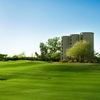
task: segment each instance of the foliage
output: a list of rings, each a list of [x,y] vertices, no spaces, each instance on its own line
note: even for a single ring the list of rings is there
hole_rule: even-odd
[[[74,60],[69,60],[68,63],[72,63],[73,61]]]
[[[6,60],[7,56],[7,54],[0,54],[0,61]]]
[[[55,61],[59,61],[60,60],[61,46],[61,42],[59,37],[55,37],[53,38],[47,39],[49,40],[45,43],[40,43],[40,51],[41,55],[40,53],[40,59],[44,61],[52,61],[50,60]]]
[[[22,53],[15,55],[11,56],[13,57],[8,57],[9,60],[25,60],[26,57],[25,52],[22,52]]]
[[[60,59],[60,53],[54,52],[51,54],[51,60],[54,61],[59,61]]]
[[[36,60],[40,60],[40,56],[36,51],[35,54],[34,59]]]
[[[56,37],[48,39],[47,44],[47,46],[49,53],[53,54],[51,53],[56,52],[62,51],[61,50],[61,42],[59,37]]]
[[[68,61],[65,59],[61,59],[60,62],[66,63]]]
[[[79,41],[74,44],[71,48],[67,49],[66,53],[67,55],[67,56],[77,59],[82,58],[83,61],[87,59],[89,59],[93,58],[93,51],[91,45],[89,44],[90,43],[84,40],[83,41]]]
[[[95,53],[94,54],[95,57],[100,58],[100,53],[97,52]]]
[[[100,63],[100,53],[96,52],[94,54],[94,62],[96,63]]]
[[[41,57],[42,60],[46,60],[47,48],[47,47],[44,43],[40,43],[40,47]]]
[[[18,56],[18,58],[24,58],[26,56],[25,53],[26,52],[23,52],[15,56]]]

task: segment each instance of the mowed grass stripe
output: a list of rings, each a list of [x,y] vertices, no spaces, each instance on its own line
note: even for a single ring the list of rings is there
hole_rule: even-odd
[[[9,62],[1,62],[0,65],[1,66],[3,66],[0,69],[0,76],[2,79],[5,78],[5,80],[0,80],[0,100],[99,100],[100,98],[100,65],[98,64],[84,64],[76,63],[72,64],[68,63],[52,63],[44,62],[26,61],[17,61],[13,62],[11,61]],[[8,67],[7,64],[7,63],[8,63]]]

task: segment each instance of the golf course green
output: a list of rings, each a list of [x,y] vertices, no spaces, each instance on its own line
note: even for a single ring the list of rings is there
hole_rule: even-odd
[[[20,61],[14,61],[0,62],[0,100],[100,100],[100,64],[88,63],[67,63],[55,62],[51,62],[31,61],[24,61],[18,60]]]

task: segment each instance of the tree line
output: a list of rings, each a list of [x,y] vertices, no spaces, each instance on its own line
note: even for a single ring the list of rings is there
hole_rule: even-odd
[[[33,60],[48,61],[55,61],[70,62],[90,62],[88,61],[96,62],[100,62],[100,54],[95,52],[94,51],[91,46],[89,42],[84,40],[76,42],[75,44],[66,50],[66,57],[68,58],[64,59],[61,59],[61,41],[60,37],[56,37],[52,38],[49,38],[46,43],[41,42],[39,46],[40,50],[40,54],[39,55],[36,51],[35,54],[35,56],[27,57],[25,54],[25,52],[23,52],[17,55],[13,55],[12,57],[8,57],[7,54],[0,54],[0,61],[15,60]],[[92,58],[94,59],[91,59]]]
[[[25,52],[19,53],[21,54],[13,55],[12,57],[8,57],[6,53],[6,57],[5,54],[1,54],[0,59],[0,61],[15,60],[33,60],[48,61],[59,61],[61,57],[61,42],[59,37],[55,37],[53,38],[48,39],[46,43],[41,42],[39,46],[40,50],[40,54],[39,55],[36,51],[35,54],[35,56],[30,57],[26,57],[25,54]]]
[[[61,42],[59,37],[56,37],[48,39],[46,43],[41,42],[39,48],[40,46],[40,56],[36,51],[35,53],[36,57],[40,60],[45,61],[59,61],[61,57]]]

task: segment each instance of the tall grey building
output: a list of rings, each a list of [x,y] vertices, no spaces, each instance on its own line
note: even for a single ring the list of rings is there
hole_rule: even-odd
[[[89,41],[90,44],[93,50],[94,50],[94,33],[92,32],[82,32],[79,34],[72,34],[69,36],[62,36],[62,41],[61,39],[62,44],[61,42],[62,46],[62,52],[61,59],[66,59],[67,58],[66,51],[66,50],[76,43],[77,41],[84,40]]]

